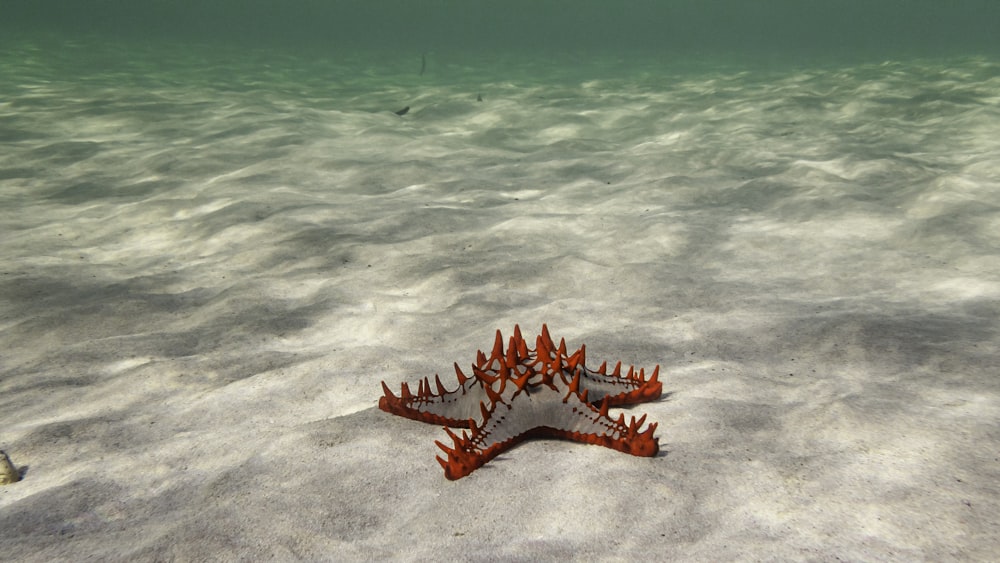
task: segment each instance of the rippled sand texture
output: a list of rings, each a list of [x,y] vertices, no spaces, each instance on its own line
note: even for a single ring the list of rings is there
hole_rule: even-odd
[[[0,488],[0,558],[12,560],[263,558],[641,558],[711,561],[740,559],[969,560],[991,558],[1000,550],[1000,253],[1000,65],[987,59],[953,59],[807,68],[757,68],[655,59],[453,59],[433,52],[421,77],[418,54],[281,54],[221,49],[67,44],[58,49],[22,43],[3,47],[0,88],[0,446],[25,473],[22,482]],[[652,460],[555,440],[526,443],[458,482],[447,482],[434,459],[443,431],[376,410],[381,378],[395,385],[468,365],[499,329],[535,335],[543,322],[573,347],[586,343],[589,359],[661,366],[666,399],[638,408],[658,423],[662,454]]]

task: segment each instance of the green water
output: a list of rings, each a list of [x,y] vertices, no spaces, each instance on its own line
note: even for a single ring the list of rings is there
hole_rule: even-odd
[[[804,0],[514,0],[502,1],[470,0],[173,0],[8,0],[3,2],[0,28],[7,36],[13,31],[57,31],[64,34],[99,33],[105,36],[246,42],[260,46],[286,44],[413,50],[557,50],[607,51],[634,50],[690,54],[844,56],[896,57],[1000,54],[1000,3],[993,0],[838,0],[826,1]]]

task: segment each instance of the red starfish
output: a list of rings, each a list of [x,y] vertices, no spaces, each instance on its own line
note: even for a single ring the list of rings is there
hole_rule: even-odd
[[[544,324],[534,349],[529,349],[517,326],[506,350],[499,330],[489,359],[480,351],[472,368],[473,377],[467,377],[455,363],[459,386],[449,392],[435,375],[436,393],[427,378],[422,379],[415,395],[403,382],[400,397],[395,396],[383,382],[384,395],[378,403],[383,411],[422,421],[472,429],[459,436],[445,428],[454,443],[452,447],[436,442],[448,458],[437,457],[449,479],[460,479],[519,442],[532,437],[554,437],[604,446],[637,456],[654,456],[658,451],[658,439],[653,436],[657,423],[650,423],[645,431],[640,431],[646,416],[626,422],[623,414],[616,420],[608,416],[608,407],[655,400],[661,396],[662,385],[658,380],[658,365],[647,380],[642,369],[637,374],[631,366],[626,375],[621,375],[621,362],[609,375],[605,362],[596,372],[585,368],[585,346],[569,356],[563,339],[556,348]]]

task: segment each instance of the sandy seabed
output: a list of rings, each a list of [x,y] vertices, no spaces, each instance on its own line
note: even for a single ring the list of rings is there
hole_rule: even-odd
[[[0,91],[0,444],[25,476],[0,490],[0,559],[11,561],[90,560],[553,560],[986,560],[1000,551],[1000,64],[984,57],[757,69],[656,59],[456,59],[432,52],[421,76],[418,57],[382,53],[285,56],[220,49],[131,48],[70,43],[58,50],[26,41],[3,44]],[[516,322],[531,340],[544,322],[573,348],[586,343],[589,360],[661,367],[665,398],[623,411],[659,423],[660,455],[645,459],[571,442],[540,440],[520,445],[460,481],[447,481],[434,459],[443,430],[378,411],[381,379],[391,386],[469,365],[498,328],[509,334]]]

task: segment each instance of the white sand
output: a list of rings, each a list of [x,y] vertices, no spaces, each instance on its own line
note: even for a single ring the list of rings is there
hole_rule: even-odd
[[[984,560],[1000,550],[1000,65],[979,58],[798,69],[681,68],[676,61],[540,61],[534,66],[499,60],[461,61],[434,54],[424,77],[394,56],[303,61],[215,51],[177,53],[90,49],[55,57],[20,46],[6,48],[0,81],[0,445],[25,472],[24,481],[0,488],[0,560],[402,559],[823,560]],[[530,339],[544,323],[591,358],[661,367],[665,399],[628,409],[658,423],[662,455],[649,459],[562,441],[527,442],[456,483],[446,480],[434,459],[442,428],[389,415],[376,408],[382,378],[394,386],[472,363],[475,351],[518,322]]]

